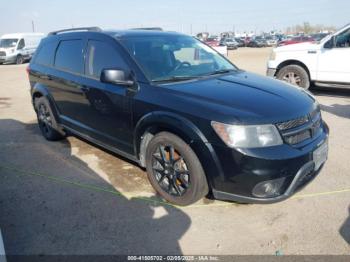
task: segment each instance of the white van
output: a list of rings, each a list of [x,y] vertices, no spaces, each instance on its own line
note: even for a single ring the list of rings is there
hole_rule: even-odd
[[[7,63],[11,63],[22,64],[25,60],[30,60],[41,40],[45,35],[41,33],[17,33],[15,34],[9,34],[3,35],[0,39],[0,64]]]

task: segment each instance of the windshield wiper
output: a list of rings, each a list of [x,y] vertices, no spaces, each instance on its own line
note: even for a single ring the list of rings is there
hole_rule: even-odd
[[[200,76],[173,76],[168,78],[158,79],[152,80],[152,82],[158,82],[156,83],[163,82],[172,82],[183,81],[195,79],[200,78]]]
[[[219,69],[221,70],[216,70],[205,75],[212,75],[221,74],[228,73],[233,71],[237,71],[233,69]]]

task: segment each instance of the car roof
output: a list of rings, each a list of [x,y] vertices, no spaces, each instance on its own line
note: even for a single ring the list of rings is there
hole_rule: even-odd
[[[114,38],[121,38],[136,37],[141,36],[139,37],[154,36],[174,36],[185,35],[180,33],[167,31],[155,30],[130,29],[126,30],[95,30],[92,28],[94,30],[81,31],[80,32],[79,27],[75,32],[73,28],[72,31],[68,30],[57,31],[55,32],[49,33],[49,38],[52,37],[57,37],[61,38],[78,36],[95,34],[99,34],[106,35],[110,36]]]
[[[174,36],[185,35],[177,32],[168,31],[152,30],[144,30],[140,29],[134,30],[135,29],[130,29],[128,30],[116,30],[104,31],[100,32],[109,35],[113,37],[120,38],[140,36],[142,37],[145,36]]]

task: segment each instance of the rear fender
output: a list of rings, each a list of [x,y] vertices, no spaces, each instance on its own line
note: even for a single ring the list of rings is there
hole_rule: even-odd
[[[36,110],[35,107],[35,98],[43,96],[46,97],[49,102],[57,124],[61,123],[60,122],[59,112],[54,100],[50,94],[46,86],[42,84],[38,83],[37,83],[31,88],[32,103],[34,107],[34,110]],[[59,129],[61,128],[57,127],[58,130],[61,130]]]

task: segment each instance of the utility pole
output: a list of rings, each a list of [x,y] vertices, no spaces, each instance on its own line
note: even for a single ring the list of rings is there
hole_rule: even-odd
[[[190,34],[192,37],[192,24],[190,24]]]
[[[32,32],[35,32],[35,27],[33,19],[31,22],[32,24]]]

